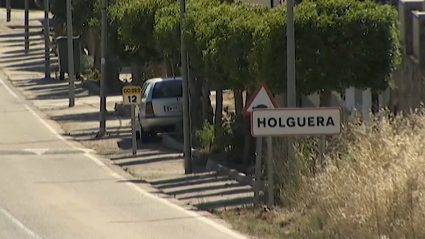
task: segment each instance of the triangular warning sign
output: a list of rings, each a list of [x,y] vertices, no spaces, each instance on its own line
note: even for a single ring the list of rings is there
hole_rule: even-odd
[[[278,107],[278,106],[270,90],[269,89],[266,84],[262,83],[257,86],[256,90],[252,93],[244,108],[242,112],[244,114],[248,114],[254,110],[252,109],[258,108],[273,109]]]

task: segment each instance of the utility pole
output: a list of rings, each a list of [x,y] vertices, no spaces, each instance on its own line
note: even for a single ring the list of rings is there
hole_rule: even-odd
[[[6,18],[7,22],[10,22],[11,20],[11,0],[6,0]]]
[[[49,0],[44,0],[44,23],[45,23],[44,27],[45,47],[45,79],[50,79],[50,33],[49,14]]]
[[[24,20],[25,36],[24,35],[25,41],[25,53],[29,53],[29,0],[25,0]]]
[[[106,74],[106,65],[107,51],[106,53],[107,45],[107,0],[102,0],[102,4],[101,15],[102,13],[101,22],[101,69],[100,92],[100,112],[99,116],[100,118],[99,127],[99,131],[97,137],[103,137],[106,132]]]
[[[184,162],[185,174],[191,174],[193,170],[192,169],[192,162],[191,141],[191,133],[190,124],[189,105],[188,75],[187,66],[188,68],[187,61],[187,51],[184,33],[185,25],[185,10],[186,12],[185,0],[180,0],[180,9],[181,47],[181,67],[183,94],[183,115],[184,149]]]
[[[68,64],[69,86],[69,107],[73,107],[75,104],[75,90],[74,83],[75,79],[74,64],[74,43],[73,35],[72,14],[72,4],[71,0],[67,0],[66,11],[67,9],[67,33],[68,55]]]
[[[287,107],[296,108],[296,92],[295,69],[295,47],[294,24],[294,0],[287,0],[287,13],[286,18],[287,24],[287,56]],[[295,153],[293,147],[294,141],[294,137],[290,137],[288,140],[288,160],[293,163],[295,158]]]

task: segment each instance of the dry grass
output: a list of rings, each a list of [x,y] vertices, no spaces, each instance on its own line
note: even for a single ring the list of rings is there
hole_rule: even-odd
[[[263,238],[344,238],[361,239],[376,238],[380,239],[389,238],[425,238],[425,201],[423,195],[425,191],[425,157],[424,153],[425,137],[425,111],[421,110],[404,117],[400,116],[393,118],[384,113],[373,118],[371,124],[363,124],[353,121],[345,125],[342,134],[330,141],[326,169],[313,175],[310,170],[311,160],[315,155],[315,151],[306,146],[305,142],[297,145],[298,158],[294,164],[286,164],[281,150],[276,149],[276,180],[280,189],[277,193],[282,203],[287,210],[279,209],[268,217],[263,217],[261,210],[245,210],[244,218],[251,218],[255,223],[245,220],[232,220],[236,212],[227,212],[222,216],[234,222],[237,227]],[[277,142],[276,147],[283,144]]]

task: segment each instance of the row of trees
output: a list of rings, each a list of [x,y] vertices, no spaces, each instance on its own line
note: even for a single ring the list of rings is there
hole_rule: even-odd
[[[229,89],[234,91],[236,117],[245,122],[245,134],[250,134],[247,120],[239,116],[243,105],[242,96],[243,91],[251,92],[257,83],[261,81],[266,82],[276,94],[284,92],[286,85],[286,8],[282,6],[271,9],[263,6],[243,3],[232,3],[221,0],[187,0],[187,11],[184,32],[188,47],[188,54],[190,69],[190,91],[192,99],[204,99],[191,101],[192,117],[192,124],[195,129],[201,128],[204,121],[215,122],[215,139],[224,138],[222,117],[223,103],[222,90]],[[369,1],[343,0],[305,0],[295,6],[296,65],[297,93],[302,94],[320,93],[325,104],[329,98],[331,91],[341,91],[348,87],[369,88],[376,90],[388,88],[392,73],[400,61],[398,34],[397,12],[394,7]],[[180,54],[180,37],[179,0],[109,0],[108,17],[108,46],[110,58],[125,65],[132,65],[145,70],[146,66],[165,65],[168,70],[165,74],[179,74]],[[92,34],[89,53],[95,55],[95,62],[99,60],[100,6],[101,0],[73,0],[74,29],[83,35]],[[52,11],[59,22],[66,22],[65,0],[50,0]],[[216,116],[213,121],[209,99],[210,89],[216,89]],[[245,138],[243,158],[248,158],[252,141],[241,133],[240,139]],[[240,153],[243,148],[232,147]]]

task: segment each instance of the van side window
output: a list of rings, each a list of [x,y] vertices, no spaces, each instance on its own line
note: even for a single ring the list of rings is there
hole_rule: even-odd
[[[141,94],[143,99],[147,97],[148,95],[148,91],[149,93],[148,89],[149,83],[144,83],[143,87],[142,88],[142,92]]]

